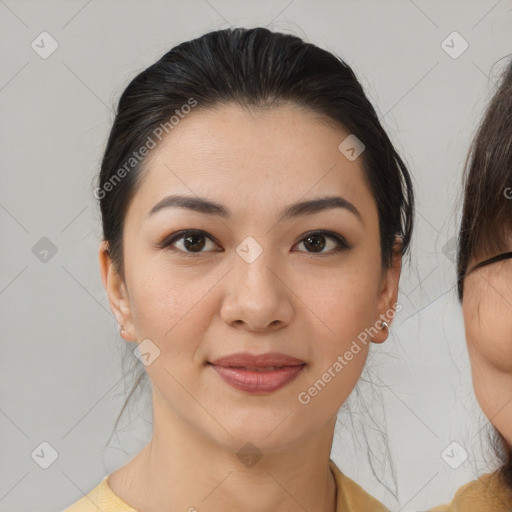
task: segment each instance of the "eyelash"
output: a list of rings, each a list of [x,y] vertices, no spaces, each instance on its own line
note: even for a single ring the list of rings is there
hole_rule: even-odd
[[[209,251],[189,252],[172,247],[172,244],[177,241],[186,238],[191,235],[198,235],[203,236],[215,243],[217,243],[214,239],[205,232],[201,230],[182,230],[171,235],[158,242],[155,247],[158,249],[163,249],[167,248],[176,252],[185,257],[196,258]],[[309,254],[320,256],[327,256],[351,249],[351,247],[342,236],[330,231],[324,230],[319,230],[306,233],[298,243],[304,242],[309,237],[317,235],[335,240],[339,245],[330,252],[322,253],[309,252]]]

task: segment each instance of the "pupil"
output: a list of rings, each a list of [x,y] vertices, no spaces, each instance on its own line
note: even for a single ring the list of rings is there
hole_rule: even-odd
[[[320,252],[325,246],[325,241],[323,237],[318,235],[313,235],[306,238],[306,244],[311,243],[311,241],[316,239],[318,243],[314,243],[310,244],[314,247],[315,252]]]
[[[191,235],[184,238],[184,244],[186,249],[189,250],[197,249],[200,251],[204,246],[204,238],[202,235]],[[203,243],[195,244],[192,241],[192,244],[188,243],[191,240],[195,240],[193,239],[198,239],[203,242]],[[199,247],[196,246],[199,245]]]

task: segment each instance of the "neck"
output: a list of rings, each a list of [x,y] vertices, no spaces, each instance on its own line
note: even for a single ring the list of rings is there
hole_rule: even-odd
[[[334,477],[329,468],[329,461],[336,416],[330,419],[323,429],[307,439],[302,444],[270,449],[262,446],[262,450],[252,447],[253,453],[243,456],[253,445],[246,445],[242,442],[234,443],[245,447],[245,451],[227,444],[222,445],[165,409],[153,396],[153,438],[136,457],[109,477],[109,485],[120,498],[134,508],[146,512],[164,512],[172,510],[222,512],[236,509],[252,512],[303,510],[310,512],[334,512],[336,508],[336,487]]]

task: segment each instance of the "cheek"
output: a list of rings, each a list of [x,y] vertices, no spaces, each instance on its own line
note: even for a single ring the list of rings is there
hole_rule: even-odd
[[[363,329],[371,326],[375,320],[376,294],[376,289],[374,289],[374,283],[367,280],[367,276],[354,272],[352,275],[344,276],[337,280],[333,279],[330,284],[324,308],[325,315],[329,318],[335,332],[340,334],[345,340],[348,335],[353,336]]]
[[[149,339],[157,346],[149,345],[158,355],[145,368],[154,388],[166,403],[185,417],[185,411],[190,405],[190,392],[207,395],[208,391],[196,377],[204,362],[204,351],[202,343],[207,335],[207,329],[215,312],[211,302],[213,295],[209,295],[218,280],[207,276],[195,279],[186,278],[166,268],[142,273],[133,281],[132,314],[138,341]]]
[[[305,287],[301,292],[301,297],[308,297],[306,303],[311,309],[304,312],[305,317],[301,322],[309,325],[309,331],[314,338],[311,343],[314,347],[314,362],[298,396],[299,403],[307,406],[311,417],[321,417],[334,414],[345,401],[354,388],[363,370],[371,338],[370,329],[374,321],[376,294],[374,280],[367,268],[367,273],[355,271],[348,274],[340,272],[331,275],[328,280],[316,279],[324,285],[307,294]]]
[[[493,301],[488,298],[482,298],[478,304],[475,300],[467,305],[465,304],[463,309],[466,337],[472,365],[478,365],[500,372],[512,374],[512,309],[503,301]]]
[[[191,278],[192,274],[178,271],[171,271],[170,267],[163,268],[159,263],[151,265],[147,259],[145,265],[137,265],[137,272],[132,274],[131,289],[131,302],[132,314],[138,340],[149,338],[155,342],[163,353],[172,351],[172,357],[177,360],[194,351],[201,338],[200,333],[203,325],[209,321],[206,296],[209,290],[213,288],[218,281],[218,277],[201,274]]]
[[[312,279],[308,288],[304,283],[299,294],[310,309],[305,311],[307,321],[314,329],[314,342],[317,365],[311,369],[319,375],[342,357],[343,377],[336,377],[337,385],[332,386],[350,390],[362,372],[372,335],[379,331],[373,326],[378,318],[376,311],[379,275],[379,266],[373,266],[359,258],[357,262],[345,268],[337,270],[332,269],[326,278],[315,275],[316,287]]]
[[[471,280],[470,285],[466,289],[463,301],[463,310],[465,331],[471,365],[473,384],[476,397],[484,413],[498,430],[510,441],[512,437],[512,317],[510,306],[497,286],[481,285],[476,287]]]

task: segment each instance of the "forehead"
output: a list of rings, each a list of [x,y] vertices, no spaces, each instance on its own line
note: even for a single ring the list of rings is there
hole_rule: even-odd
[[[285,105],[264,109],[250,109],[231,104],[212,109],[196,109],[182,119],[152,152],[145,163],[141,182],[133,201],[136,210],[144,214],[161,199],[171,193],[178,193],[208,197],[225,204],[237,203],[273,210],[273,203],[290,203],[300,198],[317,197],[338,193],[355,204],[362,214],[376,215],[376,206],[368,188],[362,165],[362,157],[350,161],[338,147],[351,133],[323,116],[294,105]]]

